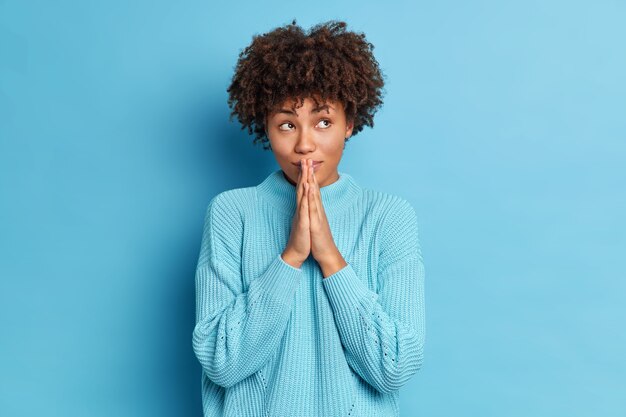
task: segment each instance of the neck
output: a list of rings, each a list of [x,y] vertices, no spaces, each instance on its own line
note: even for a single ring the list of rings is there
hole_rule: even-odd
[[[335,182],[339,179],[339,174],[336,170],[334,174],[332,177],[335,178],[331,181],[327,182],[318,182],[320,188],[327,186]],[[297,187],[297,182],[294,182],[285,172],[281,170],[282,173],[286,180],[295,187],[296,185]]]
[[[320,190],[321,198],[325,213],[330,214],[336,214],[354,205],[357,201],[362,191],[361,187],[357,184],[353,177],[346,173],[338,171],[336,180],[325,186],[320,186]],[[259,195],[266,201],[278,210],[288,214],[293,214],[297,206],[296,197],[296,184],[292,183],[285,173],[280,169],[273,172],[261,183],[256,188]]]

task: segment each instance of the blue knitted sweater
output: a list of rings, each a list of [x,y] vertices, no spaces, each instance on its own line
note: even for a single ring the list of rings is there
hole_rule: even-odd
[[[280,257],[287,244],[296,205],[296,188],[285,177],[282,170],[276,170],[257,186],[229,190],[219,193],[208,203],[196,273],[196,323],[193,333],[193,350],[202,367],[201,387],[204,416],[287,417],[399,416],[399,389],[421,368],[425,337],[424,270],[418,235],[417,215],[412,206],[401,197],[361,187],[349,174],[340,171],[338,181],[320,188],[321,197],[334,240],[347,265],[324,279],[317,261],[311,256],[297,269]]]

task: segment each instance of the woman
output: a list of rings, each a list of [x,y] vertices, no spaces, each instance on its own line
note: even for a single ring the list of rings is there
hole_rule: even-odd
[[[196,274],[197,312],[192,347],[202,367],[202,397],[205,416],[398,416],[398,390],[421,368],[425,337],[424,314],[424,274],[415,209],[403,198],[359,186],[351,175],[337,170],[347,140],[367,125],[373,127],[372,116],[381,102],[382,76],[364,35],[345,31],[345,22],[333,22],[317,25],[306,34],[294,23],[254,38],[252,44],[241,53],[229,92],[229,102],[243,126],[256,133],[255,142],[268,143],[280,167],[257,186],[223,191],[208,204]]]

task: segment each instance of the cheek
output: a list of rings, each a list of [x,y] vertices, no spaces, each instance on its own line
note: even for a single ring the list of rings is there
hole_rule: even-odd
[[[293,159],[292,152],[289,150],[279,149],[275,149],[273,146],[272,151],[276,160],[282,165],[290,166],[291,164],[291,160]]]
[[[277,159],[285,158],[285,156],[289,154],[290,150],[285,147],[284,142],[282,145],[280,141],[274,141],[270,140],[269,142],[271,146],[273,154],[274,154]]]
[[[328,144],[324,147],[323,152],[327,155],[332,157],[333,156],[337,157],[341,156],[342,153],[344,148],[344,141],[342,140],[340,141],[332,141],[334,142]]]

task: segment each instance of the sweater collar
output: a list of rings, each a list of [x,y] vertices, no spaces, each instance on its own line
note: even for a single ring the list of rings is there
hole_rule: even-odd
[[[296,186],[290,183],[285,177],[282,169],[278,169],[270,174],[263,182],[256,186],[258,194],[279,210],[288,214],[294,214],[297,206],[296,201]],[[338,171],[339,177],[335,182],[320,188],[321,197],[325,212],[328,214],[341,212],[348,207],[354,204],[361,192],[361,188],[356,182],[353,177],[344,172]]]

